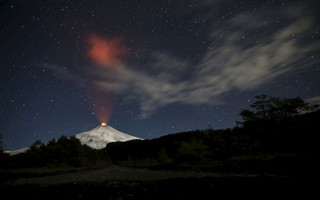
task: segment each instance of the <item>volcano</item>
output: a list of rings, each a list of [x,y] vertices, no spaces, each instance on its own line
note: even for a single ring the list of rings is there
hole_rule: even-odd
[[[110,126],[103,123],[95,128],[91,130],[74,135],[80,140],[82,144],[85,144],[94,149],[101,149],[105,148],[108,143],[112,142],[123,141],[121,142],[138,139],[142,139],[119,131],[115,129]]]

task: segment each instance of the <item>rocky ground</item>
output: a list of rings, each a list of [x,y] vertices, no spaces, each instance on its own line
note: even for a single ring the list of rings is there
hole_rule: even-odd
[[[92,199],[96,198],[111,199],[162,199],[183,198],[212,199],[212,197],[222,196],[225,197],[234,196],[238,197],[243,196],[262,197],[269,196],[273,197],[281,195],[288,196],[304,195],[304,197],[314,191],[301,179],[294,177],[260,176],[255,175],[223,174],[218,174],[202,172],[174,171],[167,171],[129,168],[112,166],[108,168],[67,173],[62,174],[38,177],[20,178],[12,179],[1,185],[1,194],[13,198],[19,197],[25,199]]]
[[[24,185],[33,185],[46,186],[66,184],[79,184],[91,182],[97,183],[110,182],[133,181],[156,181],[169,179],[182,178],[196,178],[213,177],[217,177],[226,176],[226,175],[210,173],[203,172],[185,171],[172,171],[156,170],[142,169],[122,167],[113,166],[108,168],[83,171],[75,172],[48,176],[27,178],[21,178],[13,180],[8,182],[8,184],[13,186]]]

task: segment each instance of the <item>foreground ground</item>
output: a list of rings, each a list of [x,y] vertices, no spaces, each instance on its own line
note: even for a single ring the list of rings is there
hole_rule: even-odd
[[[212,197],[222,196],[227,197],[231,196],[238,197],[242,196],[259,198],[264,197],[295,196],[307,197],[315,192],[307,178],[276,176],[270,176],[235,174],[219,174],[200,172],[176,171],[165,171],[127,168],[114,166],[109,168],[74,172],[36,177],[16,177],[1,183],[1,195],[7,195],[11,198],[22,197],[25,199],[92,199],[96,198],[111,199],[152,199],[193,198],[208,199]]]

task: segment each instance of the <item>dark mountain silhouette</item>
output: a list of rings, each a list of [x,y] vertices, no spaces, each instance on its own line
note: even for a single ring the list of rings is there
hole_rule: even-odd
[[[283,99],[268,97],[264,95],[257,97],[257,101],[252,106],[253,110],[244,110],[240,113],[244,120],[232,129],[216,130],[210,129],[192,131],[168,135],[150,140],[135,140],[124,142],[113,142],[108,144],[106,148],[99,150],[93,149],[83,144],[75,137],[62,136],[59,140],[53,140],[44,145],[37,141],[27,152],[12,156],[1,153],[1,168],[42,167],[100,167],[112,165],[150,168],[154,169],[197,170],[220,172],[254,173],[265,174],[296,175],[302,175],[310,171],[314,164],[319,128],[320,111],[314,106],[307,104],[301,98]]]
[[[257,101],[252,105],[253,111],[247,110],[240,112],[244,120],[238,124],[238,126],[232,129],[218,130],[206,129],[208,130],[198,130],[164,136],[153,140],[137,141],[130,141],[123,143],[118,142],[109,144],[105,149],[115,164],[128,166],[159,168],[205,170],[221,172],[259,173],[282,174],[292,175],[303,174],[309,171],[314,162],[317,143],[317,132],[319,132],[319,127],[318,122],[320,118],[320,112],[315,105],[310,105],[299,98],[289,99],[284,99],[269,97],[263,95],[257,97]]]

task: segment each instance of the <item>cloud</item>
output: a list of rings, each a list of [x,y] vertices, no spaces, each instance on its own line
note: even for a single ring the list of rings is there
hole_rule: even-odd
[[[122,45],[119,39],[115,39],[113,38],[109,39],[92,34],[89,38],[88,41],[89,48],[87,52],[87,56],[94,61],[97,65],[104,66],[113,66],[117,65],[122,64],[122,62],[121,57],[126,53],[127,49],[124,45]]]
[[[311,104],[313,104],[320,105],[320,96],[316,96],[305,100],[307,102]]]
[[[319,50],[320,42],[306,42],[304,36],[310,35],[314,22],[309,15],[300,15],[295,11],[290,10],[287,14],[288,22],[284,25],[276,25],[271,26],[255,13],[241,13],[221,24],[215,24],[208,39],[213,42],[211,46],[203,55],[198,63],[192,64],[183,59],[174,57],[165,52],[155,51],[151,53],[150,62],[142,69],[136,69],[121,61],[121,57],[125,52],[125,47],[119,42],[92,35],[89,41],[90,47],[87,55],[99,66],[110,66],[115,65],[119,67],[107,67],[100,70],[93,78],[87,77],[86,81],[94,87],[120,94],[126,98],[137,102],[145,115],[151,114],[160,108],[173,103],[188,104],[216,104],[222,101],[223,97],[235,91],[244,91],[256,89],[265,84],[269,84],[279,77],[295,71],[309,64],[305,56]],[[67,75],[71,78],[80,82],[85,80],[76,77],[76,75]],[[62,70],[61,74],[66,73]]]
[[[194,104],[207,104],[218,103],[226,95],[234,91],[243,91],[255,89],[265,84],[270,83],[275,79],[279,77],[295,71],[309,64],[305,59],[306,54],[319,50],[320,43],[301,43],[298,38],[292,36],[308,34],[313,23],[312,19],[308,17],[296,16],[285,26],[272,30],[268,36],[264,35],[259,42],[248,44],[245,39],[250,36],[244,34],[258,28],[265,28],[260,24],[256,26],[251,25],[241,26],[249,21],[253,21],[257,23],[262,21],[258,16],[246,14],[240,14],[245,17],[236,16],[211,33],[211,37],[212,41],[218,41],[214,48],[209,49],[205,54],[200,62],[194,66],[195,73],[191,74],[189,79],[184,78],[177,82],[171,76],[180,76],[179,72],[173,71],[178,68],[185,69],[191,65],[185,61],[173,58],[166,54],[158,52],[156,57],[164,58],[159,62],[150,65],[162,70],[162,76],[150,76],[150,74],[139,73],[131,77],[130,91],[134,93],[140,104],[142,112],[152,112],[160,107],[173,103]],[[233,30],[237,30],[236,34]]]

